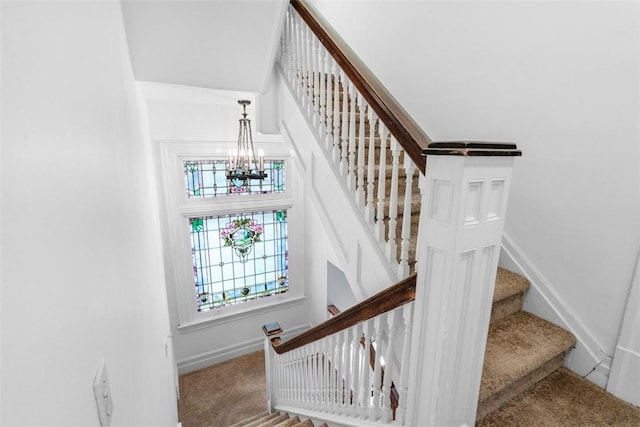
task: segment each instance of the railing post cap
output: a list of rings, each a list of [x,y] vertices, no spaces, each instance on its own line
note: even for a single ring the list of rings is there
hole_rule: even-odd
[[[275,321],[271,321],[273,322],[266,323],[262,328],[266,336],[270,336],[279,335],[283,331],[280,325]]]
[[[479,141],[450,141],[448,142],[432,142],[422,152],[423,156],[434,155],[467,156],[509,156],[513,157],[522,155],[522,151],[518,150],[516,144],[512,143],[489,142]]]

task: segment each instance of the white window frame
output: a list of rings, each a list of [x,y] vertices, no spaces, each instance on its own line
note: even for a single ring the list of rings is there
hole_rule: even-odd
[[[178,330],[186,332],[256,314],[279,309],[286,305],[302,303],[304,299],[304,270],[303,219],[302,186],[299,180],[291,179],[296,170],[289,151],[281,136],[262,135],[254,140],[255,149],[264,149],[266,160],[284,160],[284,192],[269,194],[249,194],[196,198],[187,198],[185,189],[184,160],[227,160],[229,149],[236,146],[236,141],[201,142],[197,141],[158,141],[160,158],[159,190],[160,198],[164,200],[164,240],[167,246],[164,252],[167,281],[173,284],[178,315]],[[189,228],[189,218],[196,216],[213,216],[270,210],[287,210],[288,252],[288,292],[264,298],[199,312],[194,294],[193,266]]]

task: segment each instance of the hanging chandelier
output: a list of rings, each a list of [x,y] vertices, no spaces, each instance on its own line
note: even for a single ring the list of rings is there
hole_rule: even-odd
[[[229,153],[228,165],[226,178],[237,183],[240,182],[246,184],[249,179],[262,180],[267,177],[264,166],[264,155],[261,149],[256,155],[253,144],[251,129],[251,120],[247,118],[246,106],[251,104],[251,100],[238,100],[238,104],[243,106],[242,118],[239,119],[239,131],[237,148]]]

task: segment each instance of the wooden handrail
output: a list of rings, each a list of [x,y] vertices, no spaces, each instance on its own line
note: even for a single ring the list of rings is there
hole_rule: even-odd
[[[427,147],[431,140],[428,136],[375,76],[363,62],[313,6],[304,0],[291,0],[291,4],[349,78],[393,135],[420,170],[424,175],[426,166],[422,153]]]
[[[303,333],[287,341],[282,341],[278,336],[271,340],[274,351],[278,354],[282,354],[343,330],[396,308],[415,299],[416,275],[413,274],[394,285],[331,318]]]

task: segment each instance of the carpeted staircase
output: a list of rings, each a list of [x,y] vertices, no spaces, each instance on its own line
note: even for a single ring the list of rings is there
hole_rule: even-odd
[[[521,276],[503,269],[499,267],[496,283],[491,321],[485,356],[477,414],[478,421],[562,366],[566,352],[576,343],[573,335],[561,328],[530,313],[522,311],[523,296],[529,287],[528,281]]]
[[[279,412],[275,412],[271,414],[264,412],[232,425],[231,427],[328,427],[326,423],[322,423],[317,426],[309,419],[303,421],[297,416],[290,418],[288,414],[282,414]]]

